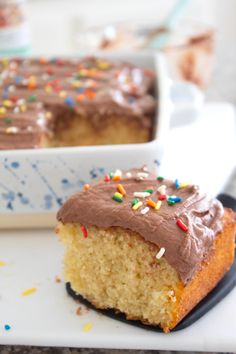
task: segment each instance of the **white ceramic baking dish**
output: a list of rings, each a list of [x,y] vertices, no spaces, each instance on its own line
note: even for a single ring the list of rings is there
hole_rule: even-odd
[[[157,169],[162,159],[164,147],[168,132],[172,107],[170,100],[170,84],[164,59],[162,55],[136,55],[120,56],[116,59],[125,60],[155,70],[157,74],[156,86],[158,99],[158,106],[154,131],[153,140],[147,143],[137,144],[58,148],[5,151],[0,151],[0,228],[29,227],[46,227],[55,225],[55,215],[60,206],[68,197],[82,188],[83,184],[91,182],[109,172],[118,169],[128,169],[132,167],[145,165],[152,170]],[[114,58],[115,55],[103,55],[108,58]]]

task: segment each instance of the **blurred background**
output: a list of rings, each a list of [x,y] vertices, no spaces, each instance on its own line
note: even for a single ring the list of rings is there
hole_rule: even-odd
[[[134,38],[129,39],[128,43],[124,41],[124,33],[126,35],[135,29],[135,34],[142,34],[148,25],[154,29],[161,26],[176,3],[175,0],[82,0],[0,0],[0,52],[12,52],[35,55],[75,55],[83,51],[87,52],[100,49],[108,51],[134,49]],[[209,40],[207,45],[208,51],[206,56],[206,45],[201,47],[202,43],[198,43],[198,53],[184,53],[188,57],[187,64],[182,64],[182,70],[188,76],[189,64],[198,68],[192,77],[187,77],[207,90],[207,98],[217,100],[225,100],[236,103],[236,70],[234,65],[236,57],[236,49],[233,44],[236,40],[236,22],[234,17],[236,12],[236,0],[230,0],[225,1],[219,0],[191,0],[187,5],[175,31],[175,37],[168,43],[173,46],[186,44],[187,38],[201,37],[213,29],[214,35],[214,61],[210,57],[212,53],[209,49]],[[122,32],[117,34],[122,38],[112,44],[107,45],[101,37],[104,32],[113,40],[118,31]],[[176,50],[169,53],[176,60]],[[119,48],[116,48],[119,41]]]

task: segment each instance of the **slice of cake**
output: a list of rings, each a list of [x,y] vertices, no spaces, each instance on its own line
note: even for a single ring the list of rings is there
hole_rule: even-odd
[[[89,58],[65,60],[60,58],[54,59],[0,59],[0,149],[7,149],[95,145],[108,144],[141,143],[149,141],[152,137],[156,107],[156,101],[154,97],[155,85],[155,75],[151,70],[138,67],[132,64],[90,57]]]
[[[86,185],[85,190],[73,196],[62,206],[57,216],[59,223],[56,231],[66,248],[65,261],[65,278],[75,292],[81,295],[96,307],[102,309],[114,309],[126,315],[127,319],[139,320],[146,324],[159,326],[166,332],[174,328],[189,311],[214,288],[233,263],[234,257],[234,238],[236,226],[236,215],[229,209],[224,209],[218,200],[211,200],[195,186],[168,180],[161,177],[154,177],[144,169],[123,173],[118,170],[113,174],[105,176],[104,180],[92,186]]]

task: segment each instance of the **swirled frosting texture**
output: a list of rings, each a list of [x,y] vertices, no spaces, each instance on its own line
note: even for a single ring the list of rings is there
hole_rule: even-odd
[[[97,131],[104,123],[104,116],[109,117],[113,115],[120,117],[134,118],[140,124],[140,128],[146,127],[151,130],[156,107],[156,100],[152,94],[155,75],[151,70],[137,67],[133,64],[90,57],[89,58],[65,60],[60,58],[50,59],[41,58],[37,59],[0,59],[0,149],[38,148],[42,146],[43,136],[53,136],[59,126],[68,127],[75,113],[88,118]]]
[[[202,260],[206,259],[209,252],[213,245],[214,238],[218,232],[222,230],[223,207],[219,201],[214,199],[210,200],[194,185],[188,185],[182,188],[176,188],[175,182],[165,179],[162,181],[153,178],[147,173],[146,178],[139,177],[139,171],[133,171],[131,177],[127,178],[125,174],[121,181],[100,182],[92,186],[87,190],[79,193],[71,197],[62,207],[59,211],[57,217],[62,223],[74,223],[78,222],[85,226],[94,226],[105,228],[116,226],[134,231],[141,235],[145,240],[165,249],[165,257],[171,266],[176,270],[184,284],[191,280],[195,272],[200,268]],[[160,194],[158,188],[162,185],[166,185],[166,195],[180,197],[182,201],[170,206],[166,200],[162,201],[161,207],[158,211],[150,207],[149,211],[145,214],[141,212],[146,206],[147,199],[151,199],[156,203]],[[144,204],[136,210],[132,209],[131,203],[134,198],[134,192],[142,192],[148,189],[153,189],[153,193],[149,197],[139,198]],[[121,183],[126,192],[122,202],[117,202],[111,198],[116,191],[117,183]],[[189,231],[185,232],[177,225],[177,219],[181,219],[187,227]]]

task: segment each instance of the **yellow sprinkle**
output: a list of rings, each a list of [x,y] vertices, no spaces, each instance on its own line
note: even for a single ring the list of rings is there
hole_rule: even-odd
[[[110,64],[108,62],[101,60],[97,60],[97,64],[98,68],[104,70],[108,68],[109,68]]]
[[[162,201],[158,200],[155,207],[156,210],[159,210],[162,204]]]
[[[4,100],[3,103],[4,107],[8,107],[6,108],[12,107],[13,104],[12,101],[8,100]]]
[[[119,198],[123,198],[123,195],[121,193],[117,192],[115,192],[114,196],[118,197]]]
[[[45,91],[48,93],[52,92],[52,87],[50,86],[45,86]]]
[[[2,261],[0,261],[0,267],[2,267],[6,265],[6,263]]]
[[[79,81],[77,80],[72,82],[72,86],[75,88],[77,88],[81,87],[82,83]]]
[[[184,188],[187,187],[188,184],[186,183],[180,183],[180,188]]]
[[[23,296],[27,296],[31,294],[36,292],[37,289],[35,288],[30,288],[25,290],[20,294]]]
[[[21,105],[20,107],[20,111],[23,112],[25,112],[27,108],[26,105]]]
[[[86,332],[91,329],[92,325],[92,322],[87,322],[89,323],[86,323],[83,327],[82,331],[85,332]]]
[[[61,92],[60,90],[59,96],[63,98],[66,97],[67,93],[66,91],[62,90]]]
[[[132,209],[135,210],[136,210],[143,205],[143,202],[139,201],[139,202],[133,205]]]
[[[85,184],[83,187],[84,190],[88,190],[90,187],[90,185],[89,184]]]
[[[4,115],[6,112],[6,108],[4,107],[0,107],[0,115]]]

